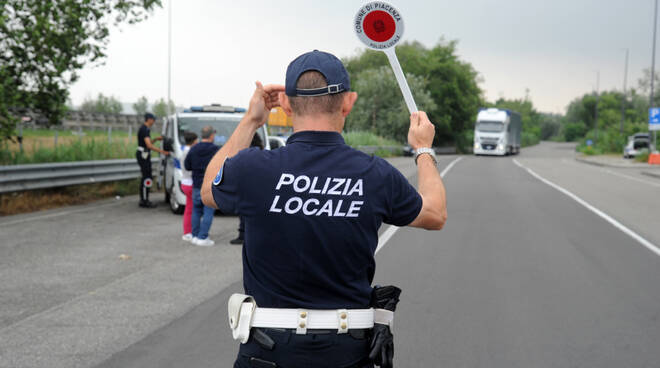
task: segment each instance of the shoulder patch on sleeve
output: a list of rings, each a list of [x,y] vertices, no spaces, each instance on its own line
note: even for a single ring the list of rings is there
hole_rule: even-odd
[[[224,169],[225,164],[227,161],[227,159],[225,159],[222,164],[213,182],[213,186],[217,186],[221,184],[223,179]]]

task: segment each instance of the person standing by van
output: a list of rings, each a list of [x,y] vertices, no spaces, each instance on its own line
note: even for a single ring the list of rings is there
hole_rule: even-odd
[[[237,238],[230,240],[229,244],[236,245],[241,245],[244,243],[245,225],[245,221],[243,216],[239,216],[239,223],[238,234]],[[262,150],[264,149],[264,145],[262,140],[258,133],[255,133],[251,142],[250,147],[256,147]]]
[[[215,138],[215,130],[210,126],[205,126],[201,131],[201,141],[190,149],[184,161],[184,167],[188,170],[192,171],[193,187],[192,195],[193,203],[193,211],[191,220],[192,224],[192,244],[199,246],[214,246],[214,241],[208,238],[208,233],[212,223],[215,209],[204,205],[200,194],[206,168],[212,158],[220,148],[213,143]]]
[[[183,233],[182,240],[191,242],[193,240],[191,219],[193,210],[193,200],[192,195],[193,187],[192,172],[183,167],[182,172],[181,188],[186,197],[185,209],[183,216]],[[184,162],[190,150],[197,142],[197,135],[193,132],[186,131],[184,134],[185,145],[183,149],[182,160]]]
[[[138,144],[136,155],[137,161],[141,169],[142,179],[140,185],[140,199],[139,206],[145,208],[155,208],[157,205],[149,201],[149,191],[153,184],[151,162],[151,156],[150,152],[154,150],[166,156],[170,153],[155,146],[154,146],[150,136],[150,129],[155,122],[156,117],[151,113],[146,113],[144,116],[144,123],[139,129],[137,134]],[[162,135],[161,137],[155,138],[154,141],[162,140]]]

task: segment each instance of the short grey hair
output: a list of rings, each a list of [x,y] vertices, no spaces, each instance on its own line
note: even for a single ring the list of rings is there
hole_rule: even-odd
[[[345,96],[345,92],[318,96],[291,96],[289,99],[293,112],[298,115],[333,114],[341,111],[342,104]],[[325,87],[328,85],[326,78],[320,72],[313,70],[302,73],[297,82],[296,88],[301,89],[311,89]]]
[[[211,137],[216,131],[215,130],[212,126],[206,126],[202,128],[201,133],[201,138],[203,139],[207,139]]]

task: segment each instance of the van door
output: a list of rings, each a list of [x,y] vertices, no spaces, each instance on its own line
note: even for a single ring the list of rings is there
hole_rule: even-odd
[[[165,191],[167,194],[171,193],[172,188],[174,180],[174,161],[175,149],[167,156],[162,156],[162,163],[165,168],[164,173],[164,183]],[[174,140],[174,121],[173,117],[169,117],[163,133],[164,138]],[[175,146],[179,142],[174,142]]]

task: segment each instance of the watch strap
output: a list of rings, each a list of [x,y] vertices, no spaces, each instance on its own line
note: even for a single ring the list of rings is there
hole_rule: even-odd
[[[415,159],[415,164],[417,164],[418,158],[420,155],[425,154],[429,154],[432,158],[435,164],[437,164],[437,160],[435,155],[435,151],[431,148],[425,147],[424,148],[420,148],[416,150],[415,149],[415,154],[414,161]]]

